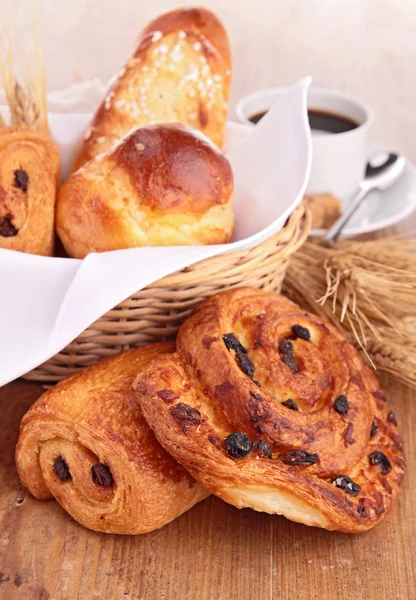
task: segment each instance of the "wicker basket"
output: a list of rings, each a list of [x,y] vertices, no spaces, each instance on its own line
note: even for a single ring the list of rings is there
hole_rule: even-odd
[[[310,227],[310,214],[305,204],[301,204],[292,214],[282,230],[261,244],[247,251],[230,253],[210,258],[165,277],[140,291],[101,317],[63,350],[41,366],[25,375],[25,379],[49,383],[55,382],[84,367],[130,347],[143,345],[150,342],[161,341],[174,337],[180,325],[189,314],[194,306],[202,300],[222,290],[236,287],[249,286],[279,292],[290,255],[297,250],[307,237]]]

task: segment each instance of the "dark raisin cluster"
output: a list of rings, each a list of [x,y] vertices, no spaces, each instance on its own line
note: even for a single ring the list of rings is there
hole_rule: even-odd
[[[54,461],[53,470],[57,476],[58,476],[61,481],[65,482],[71,479],[72,478],[68,465],[64,459],[63,460],[62,456],[58,456]]]
[[[310,465],[315,464],[319,459],[319,455],[310,453],[302,450],[290,450],[281,454],[280,458],[284,464],[293,466],[302,465]]]
[[[0,236],[5,237],[12,237],[17,236],[18,232],[17,228],[13,225],[12,220],[13,216],[11,214],[7,214],[3,217],[0,217]]]
[[[226,449],[229,455],[234,458],[243,458],[251,452],[252,448],[252,444],[249,438],[245,433],[241,432],[236,432],[231,434],[226,438],[225,443]]]
[[[302,339],[306,341],[310,341],[310,333],[308,329],[298,324],[296,324],[292,326],[292,330],[293,334],[296,338]]]
[[[369,456],[370,464],[378,466],[381,473],[385,475],[389,473],[392,469],[390,461],[385,454],[380,451],[373,451]]]
[[[334,404],[334,410],[340,414],[345,414],[347,413],[349,409],[349,405],[347,397],[344,395],[340,395],[336,400]]]
[[[249,352],[247,350],[236,337],[233,333],[223,334],[222,338],[227,349],[229,350],[233,350],[237,353],[241,353],[246,354]]]
[[[255,368],[252,362],[248,356],[248,351],[241,343],[236,337],[233,333],[223,334],[222,338],[227,349],[235,351],[237,363],[242,372],[250,378],[252,379],[254,374]]]
[[[95,484],[100,487],[112,487],[114,484],[114,480],[109,467],[101,463],[97,463],[91,467],[91,471],[92,479]]]
[[[14,171],[14,187],[15,187],[22,190],[22,191],[26,193],[28,187],[29,177],[26,171],[19,169],[18,169]]]
[[[293,354],[293,345],[291,341],[284,337],[279,343],[279,353],[281,361],[295,374],[300,371],[299,365],[296,359]]]
[[[286,401],[282,402],[282,405],[292,410],[299,411],[299,409],[296,403],[291,399],[287,399]]]
[[[361,487],[347,476],[345,475],[339,475],[333,479],[332,482],[333,485],[341,489],[345,492],[353,496],[357,496],[361,491]]]
[[[253,378],[254,373],[255,369],[254,365],[250,359],[247,354],[237,354],[236,356],[238,365],[241,371],[251,379]]]

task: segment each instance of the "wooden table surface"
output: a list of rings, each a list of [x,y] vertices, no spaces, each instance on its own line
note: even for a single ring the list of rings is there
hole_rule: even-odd
[[[0,389],[1,424],[0,429],[0,598],[6,600],[224,600],[337,600],[411,600],[415,598],[416,548],[416,494],[415,461],[416,392],[387,376],[381,376],[382,382],[398,420],[408,462],[408,471],[397,505],[386,519],[370,532],[356,536],[325,531],[292,523],[284,518],[233,508],[212,496],[163,529],[143,536],[114,536],[90,532],[73,521],[55,501],[36,502],[19,483],[14,463],[14,450],[20,418],[42,391],[39,385],[18,381]],[[265,36],[256,35],[256,52],[251,52],[246,30],[239,35],[235,25],[232,30],[234,51],[238,51],[233,98],[256,87],[279,83],[286,83],[305,73],[318,74],[319,84],[337,87],[352,93],[359,92],[385,112],[385,126],[378,116],[377,138],[394,142],[416,161],[413,121],[415,95],[401,94],[400,110],[394,113],[397,122],[390,118],[406,72],[413,78],[416,52],[412,53],[413,69],[405,51],[392,53],[386,68],[393,94],[379,94],[377,78],[368,77],[369,59],[364,60],[362,68],[336,68],[337,56],[323,51],[311,52],[311,38],[300,33],[299,24],[314,18],[317,27],[323,8],[331,10],[329,4],[310,0],[309,11],[300,18],[269,1],[263,14],[259,8],[251,28],[265,28]],[[389,6],[387,13],[377,12],[378,22],[373,31],[380,45],[388,18],[397,34],[400,17],[409,33],[411,15],[395,13],[398,3],[364,1],[360,3],[342,3],[349,10],[364,10],[367,33],[371,36],[371,9]],[[282,49],[282,37],[272,35],[271,23],[278,10],[285,10],[285,39],[289,45],[291,37],[286,28],[293,26],[296,48]],[[349,39],[336,36],[338,53],[347,56]],[[325,20],[321,19],[322,33],[328,43],[330,12]],[[334,3],[334,26],[340,28],[340,3]],[[398,231],[416,226],[415,218],[393,230]],[[218,3],[218,8],[232,5],[230,1]],[[244,23],[244,13],[238,13],[239,24]],[[248,16],[248,0],[241,3]],[[224,8],[226,20],[234,13]],[[318,12],[317,16],[310,11],[313,4]],[[319,42],[315,29],[315,46]],[[385,78],[386,71],[378,73]]]
[[[115,536],[91,532],[74,522],[54,500],[36,502],[20,484],[14,464],[14,450],[20,418],[42,391],[40,386],[18,380],[0,390],[1,421],[0,438],[0,598],[7,600],[250,600],[362,600],[412,600],[415,596],[416,483],[414,479],[416,407],[416,394],[392,379],[383,376],[382,382],[398,419],[408,461],[408,472],[397,504],[390,514],[372,531],[359,536],[330,532],[293,523],[282,517],[236,509],[213,497],[207,499],[161,530],[143,536]]]

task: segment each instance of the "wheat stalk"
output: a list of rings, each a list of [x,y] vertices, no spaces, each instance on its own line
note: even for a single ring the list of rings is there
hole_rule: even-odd
[[[0,56],[0,74],[10,112],[10,120],[12,125],[23,125],[48,133],[46,75],[41,48],[37,33],[37,24],[38,20],[36,0],[32,2],[33,14],[33,29],[32,33],[33,41],[32,62],[29,61],[27,53],[23,51],[16,32],[13,8],[10,12],[10,21],[9,34],[6,40],[0,36],[1,51]],[[20,65],[23,82],[19,81],[15,71]],[[3,118],[0,125],[5,125]]]
[[[377,368],[390,372],[411,385],[416,386],[416,241],[413,233],[367,242],[344,241],[336,243],[331,249],[309,241],[292,257],[284,284],[284,292],[295,300],[332,322],[346,337],[360,349],[370,363]]]

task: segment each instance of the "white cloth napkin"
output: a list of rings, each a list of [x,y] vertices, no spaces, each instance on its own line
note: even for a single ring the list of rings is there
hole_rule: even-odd
[[[289,215],[302,200],[311,167],[311,140],[307,117],[307,89],[311,79],[305,78],[294,85],[256,126],[246,130],[231,124],[227,155],[232,165],[235,183],[235,198],[236,224],[235,241],[228,245],[181,247],[146,247],[90,255],[83,260],[39,257],[0,249],[0,386],[29,371],[56,354],[103,314],[137,291],[170,273],[206,258],[226,252],[248,249],[260,243],[281,229]],[[51,114],[50,119],[52,134],[60,147],[65,169],[91,115],[63,115]]]

